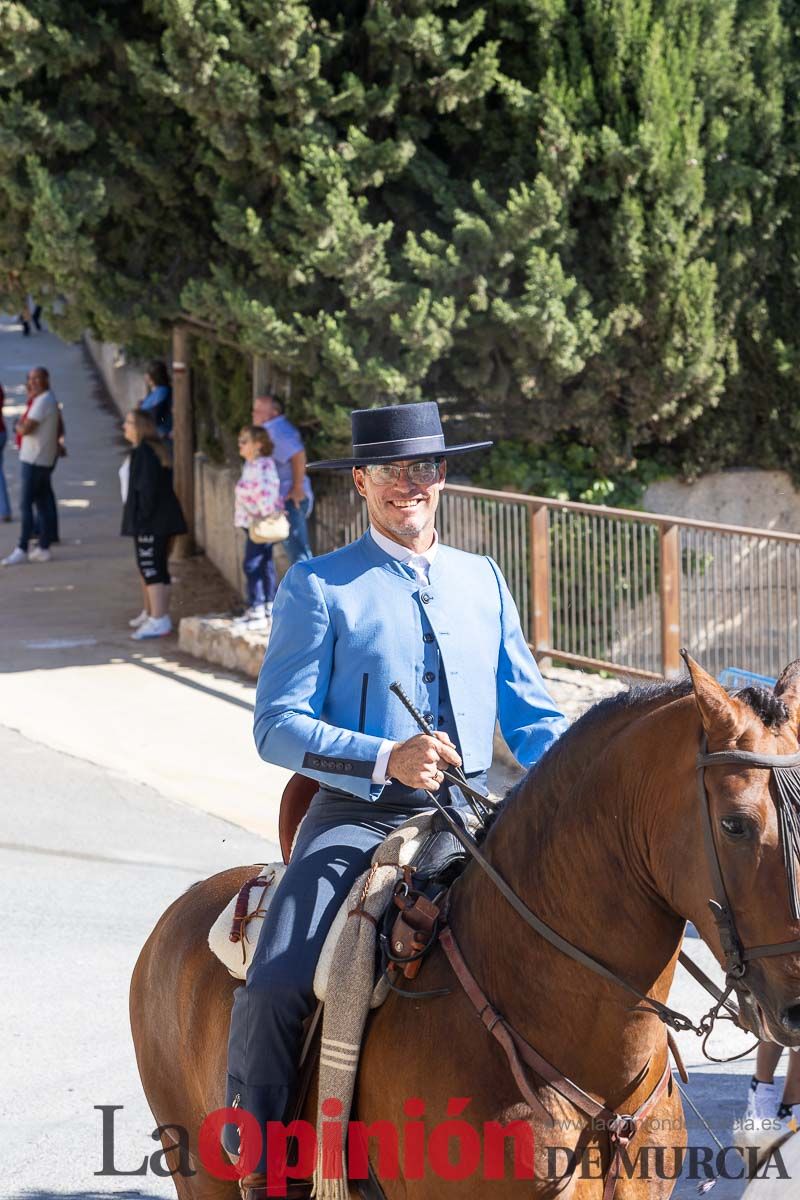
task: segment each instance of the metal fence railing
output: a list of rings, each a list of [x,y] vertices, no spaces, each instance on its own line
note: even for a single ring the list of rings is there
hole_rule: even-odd
[[[536,656],[639,676],[672,676],[680,670],[679,648],[685,644],[714,675],[731,665],[773,677],[800,652],[800,535],[752,529],[449,484],[442,495],[437,527],[444,543],[495,558],[505,575]],[[358,537],[366,528],[366,509],[348,477],[331,479],[316,503],[315,520],[316,553],[323,553]]]

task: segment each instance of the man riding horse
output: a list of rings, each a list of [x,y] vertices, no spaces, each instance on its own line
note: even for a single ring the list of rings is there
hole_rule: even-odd
[[[457,809],[466,805],[460,788],[444,780],[443,770],[462,767],[471,787],[485,793],[496,720],[515,758],[526,768],[537,760],[567,726],[564,716],[550,698],[521,629],[518,612],[500,570],[491,558],[460,551],[439,543],[434,523],[449,456],[489,446],[488,442],[446,447],[436,403],[427,402],[352,412],[353,453],[349,459],[313,464],[318,469],[351,468],[356,489],[367,502],[370,530],[349,546],[290,568],[277,593],[270,639],[258,683],[255,713],[255,738],[261,757],[320,782],[299,832],[288,869],[274,898],[243,987],[235,993],[228,1052],[228,1104],[251,1112],[261,1126],[285,1120],[295,1088],[304,1021],[312,1010],[314,969],[327,933],[352,884],[367,867],[377,844],[415,813],[430,806],[429,791]],[[420,734],[410,714],[389,689],[398,680],[436,733]],[[263,1200],[267,1193],[263,1159],[258,1171],[242,1180],[244,1200]],[[226,1127],[229,1152],[239,1151],[235,1127]]]

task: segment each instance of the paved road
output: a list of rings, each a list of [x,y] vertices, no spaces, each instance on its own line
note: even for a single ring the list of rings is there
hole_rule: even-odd
[[[94,1105],[118,1105],[116,1166],[129,1170],[158,1148],[149,1138],[154,1125],[139,1084],[128,1027],[127,988],[135,958],[161,911],[195,880],[227,866],[274,857],[275,849],[256,836],[210,815],[187,808],[130,779],[50,749],[0,725],[0,750],[4,787],[0,849],[0,1057],[3,1085],[0,1091],[1,1196],[21,1197],[120,1195],[134,1190],[143,1196],[174,1197],[171,1181],[154,1177],[107,1178],[93,1174],[102,1169],[101,1115]]]

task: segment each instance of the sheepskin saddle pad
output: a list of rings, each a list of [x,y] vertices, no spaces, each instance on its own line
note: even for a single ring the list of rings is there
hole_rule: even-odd
[[[284,863],[272,863],[266,865],[235,894],[212,926],[208,938],[209,946],[235,979],[245,979],[262,926],[286,869]],[[415,816],[400,829],[393,832],[387,840],[401,838],[402,843],[397,860],[399,868],[417,862],[431,841],[434,812],[426,811]],[[316,969],[314,988],[316,998],[324,1002],[334,949],[347,920],[349,900],[348,896],[344,901],[330,929]],[[381,845],[375,851],[373,862],[381,862]]]

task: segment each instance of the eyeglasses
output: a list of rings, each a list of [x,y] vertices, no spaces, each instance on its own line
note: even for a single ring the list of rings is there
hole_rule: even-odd
[[[415,461],[405,466],[396,463],[382,464],[368,464],[363,468],[375,484],[382,486],[397,482],[404,472],[412,483],[423,486],[430,485],[438,480],[440,469],[441,459]]]

